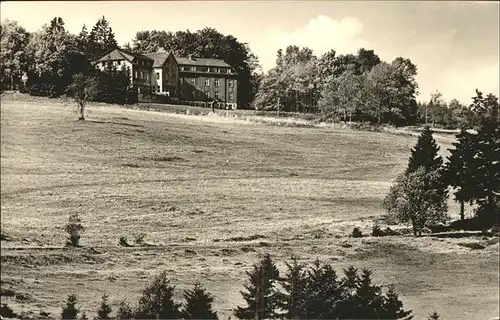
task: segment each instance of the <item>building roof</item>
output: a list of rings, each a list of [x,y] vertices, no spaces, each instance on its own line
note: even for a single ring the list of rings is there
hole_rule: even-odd
[[[202,58],[195,58],[193,57],[192,59],[184,57],[178,57],[176,56],[177,63],[181,65],[203,66],[212,67],[227,67],[231,68],[231,66],[224,61],[220,59]]]
[[[148,57],[149,58],[154,60],[153,67],[154,68],[161,68],[164,64],[171,52],[162,52],[160,53],[145,53],[144,55]]]
[[[137,57],[149,60],[153,60],[154,59],[148,57],[148,56],[141,54],[132,54],[120,49],[116,49],[105,55],[98,60],[94,62],[99,62],[111,60],[122,60],[124,59],[130,62],[132,62],[134,58],[138,58]]]

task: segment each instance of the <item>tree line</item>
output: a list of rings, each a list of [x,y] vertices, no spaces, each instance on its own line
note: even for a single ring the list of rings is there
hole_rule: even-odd
[[[474,226],[484,229],[500,224],[500,124],[498,99],[492,101],[491,96],[485,97],[478,91],[473,100],[473,104],[480,113],[486,115],[478,120],[479,126],[477,133],[462,128],[456,139],[445,164],[439,153],[439,148],[428,125],[425,127],[418,139],[416,146],[412,149],[407,168],[398,178],[384,201],[384,206],[390,215],[400,222],[408,222],[412,224],[415,235],[419,235],[426,226],[431,226],[437,223],[444,223],[448,221],[447,209],[448,190],[452,190],[455,200],[460,203],[460,213],[461,221],[465,220],[464,207],[465,202],[475,206]]]
[[[359,270],[351,265],[343,271],[343,277],[339,277],[331,265],[322,263],[318,259],[311,265],[300,263],[296,257],[292,257],[291,261],[286,263],[286,273],[280,277],[280,272],[269,254],[265,254],[260,260],[253,265],[251,270],[246,272],[247,280],[241,293],[245,305],[235,307],[233,314],[238,319],[401,319],[409,320],[413,318],[411,310],[405,310],[402,302],[391,285],[385,288],[372,282],[372,271],[367,269]],[[132,305],[126,300],[120,301],[114,311],[109,301],[109,296],[104,294],[100,305],[97,309],[95,319],[101,320],[114,319],[220,319],[213,309],[214,296],[200,283],[196,283],[192,288],[183,291],[184,302],[180,303],[174,299],[175,286],[170,283],[167,272],[164,271],[155,276],[150,284],[146,285],[136,304]],[[62,319],[88,319],[88,315],[77,306],[78,300],[76,294],[69,294],[60,314]],[[440,319],[435,311],[428,319]]]
[[[55,97],[65,94],[75,75],[81,74],[96,81],[99,89],[93,100],[106,102],[125,103],[122,81],[129,70],[116,70],[112,72],[111,67],[101,72],[94,70],[89,62],[99,59],[107,53],[119,47],[110,24],[103,15],[89,31],[85,25],[77,36],[66,31],[63,19],[56,17],[36,32],[30,33],[15,21],[3,20],[1,27],[1,90],[12,90],[21,85],[23,73],[28,75],[29,94]],[[254,97],[258,83],[255,71],[258,67],[257,57],[252,53],[248,45],[239,41],[233,35],[224,35],[212,28],[205,28],[196,32],[184,31],[173,32],[159,31],[138,31],[130,46],[129,42],[121,49],[135,53],[166,51],[173,51],[176,55],[185,56],[192,54],[199,57],[223,59],[235,68],[239,75],[238,96],[240,106],[249,106]],[[116,93],[110,88],[115,88],[120,85]]]

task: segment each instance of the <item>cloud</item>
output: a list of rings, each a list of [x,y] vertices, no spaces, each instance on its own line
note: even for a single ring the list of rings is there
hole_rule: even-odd
[[[264,35],[262,40],[251,49],[258,55],[264,70],[266,71],[275,66],[276,52],[280,49],[284,49],[289,45],[296,45],[302,47],[309,47],[318,56],[334,48],[338,54],[356,53],[358,49],[362,47],[367,48],[371,45],[369,42],[361,38],[361,34],[363,27],[363,23],[355,17],[345,17],[340,20],[336,20],[330,17],[324,15],[320,15],[289,33],[279,29],[271,29]]]

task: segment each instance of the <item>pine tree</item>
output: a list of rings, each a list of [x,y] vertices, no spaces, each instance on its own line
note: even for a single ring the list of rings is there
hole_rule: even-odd
[[[389,286],[389,290],[386,295],[382,314],[380,314],[380,318],[385,319],[402,319],[409,320],[413,318],[411,315],[412,311],[411,310],[405,311],[403,308],[403,303],[400,301],[398,296],[394,289],[394,286]]]
[[[464,220],[464,203],[473,201],[475,191],[476,187],[474,182],[475,170],[475,158],[477,143],[476,136],[463,129],[456,137],[458,141],[453,143],[455,149],[450,149],[450,154],[445,169],[445,179],[447,184],[455,188],[455,200],[460,202],[460,214],[461,220]]]
[[[110,52],[118,47],[114,32],[113,31],[105,17],[104,16],[100,19],[99,19],[92,29],[88,37],[88,41],[90,58],[93,60],[101,58],[104,55]]]
[[[279,305],[280,296],[275,286],[275,282],[279,277],[279,272],[276,266],[272,260],[269,254],[266,254],[261,261],[253,266],[253,270],[246,273],[249,279],[248,283],[244,285],[246,292],[240,291],[247,304],[246,308],[238,306],[234,313],[235,316],[240,319],[263,319],[274,318],[278,315],[276,311]]]
[[[153,282],[145,288],[139,302],[138,309],[134,318],[141,319],[173,319],[180,316],[179,308],[180,304],[174,302],[173,298],[175,286],[170,286],[170,283],[167,277],[167,273],[164,271],[154,278]]]
[[[123,300],[119,302],[115,320],[126,320],[134,318],[134,314],[132,309],[130,305],[126,300]]]
[[[94,319],[101,320],[106,320],[111,319],[110,316],[112,310],[109,304],[108,303],[108,296],[109,295],[105,294],[102,296],[102,300],[100,308],[97,313],[97,317]]]
[[[85,312],[84,311],[80,317],[80,320],[88,320],[88,318]]]
[[[409,173],[414,172],[420,167],[424,167],[425,171],[428,172],[436,170],[441,167],[443,162],[442,157],[438,155],[439,149],[440,149],[432,135],[432,131],[430,130],[429,126],[425,126],[418,139],[416,146],[411,150],[411,154],[406,172]]]
[[[284,279],[280,282],[285,291],[282,297],[282,303],[281,307],[285,312],[284,316],[288,319],[301,319],[306,318],[306,305],[308,298],[306,290],[307,284],[307,275],[303,265],[299,263],[296,257],[292,257],[292,263],[285,263],[288,269]]]
[[[210,293],[206,291],[204,287],[200,284],[196,283],[193,289],[189,290],[185,290],[184,297],[186,301],[182,315],[184,319],[218,319],[217,313],[212,310],[212,304],[214,299]]]
[[[72,294],[69,294],[67,298],[66,304],[62,309],[61,317],[63,320],[70,319],[77,319],[77,316],[80,310],[76,308],[77,299],[76,295]]]
[[[477,153],[475,159],[475,165],[477,169],[474,181],[475,200],[480,206],[478,212],[478,216],[483,219],[486,225],[498,224],[500,216],[500,163],[499,159],[500,149],[500,123],[495,119],[485,119],[482,123],[477,135]]]
[[[428,320],[439,320],[441,319],[439,315],[435,310],[433,313],[429,315]]]
[[[337,310],[339,303],[343,297],[343,289],[338,280],[335,270],[328,264],[321,265],[319,260],[316,260],[308,271],[307,280],[306,292],[305,296],[307,297],[305,304],[306,318],[309,319],[333,319],[337,318],[338,310]]]

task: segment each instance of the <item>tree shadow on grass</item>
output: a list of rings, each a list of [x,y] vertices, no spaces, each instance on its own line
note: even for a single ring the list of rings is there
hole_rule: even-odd
[[[134,124],[118,122],[110,121],[105,121],[89,120],[85,120],[85,122],[89,122],[99,124],[111,124],[127,126],[138,127],[145,127],[142,125]]]

